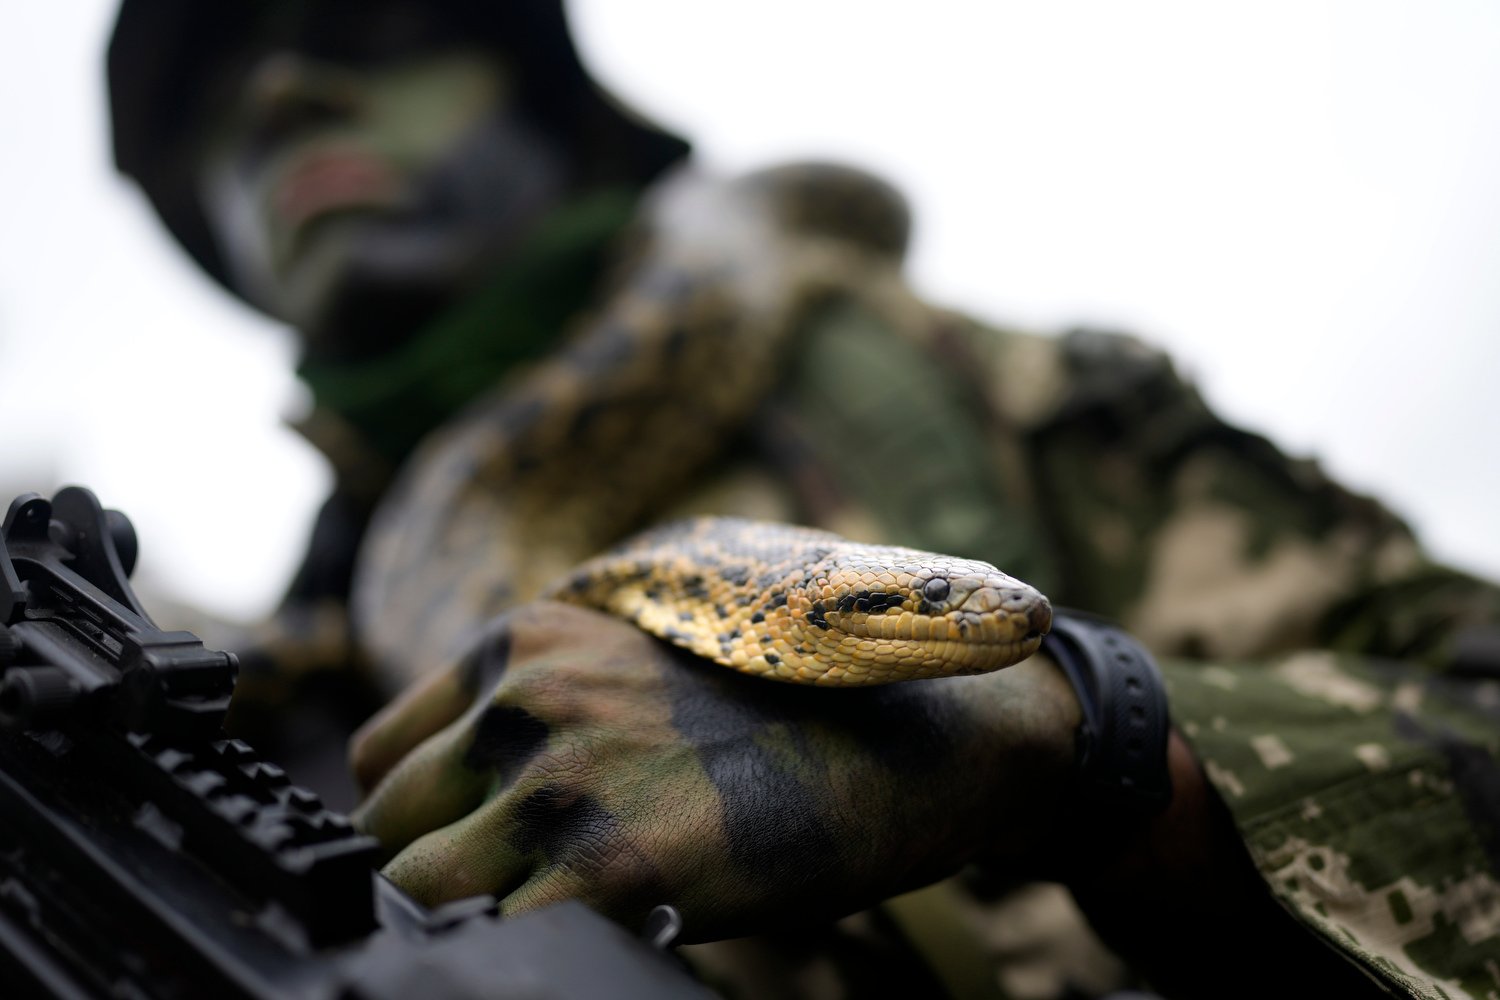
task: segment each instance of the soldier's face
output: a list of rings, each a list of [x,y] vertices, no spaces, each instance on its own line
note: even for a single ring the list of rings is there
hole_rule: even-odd
[[[540,216],[558,200],[567,183],[567,159],[559,146],[515,114],[508,68],[495,53],[466,48],[413,5],[366,5],[337,47],[308,45],[298,40],[276,45],[276,19],[268,21],[266,44],[258,44],[218,81],[222,96],[210,105],[196,162],[199,194],[238,287],[257,304],[299,328],[312,351],[331,356],[359,356],[379,351],[494,271]]]

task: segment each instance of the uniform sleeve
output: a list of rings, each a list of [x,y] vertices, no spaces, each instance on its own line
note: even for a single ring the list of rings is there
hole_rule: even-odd
[[[1168,680],[1173,716],[1229,808],[1263,877],[1284,906],[1401,996],[1479,998],[1500,995],[1500,634],[1500,589],[1429,560],[1403,523],[1376,502],[1340,487],[1310,461],[1288,457],[1263,438],[1220,421],[1162,355],[1129,338],[1081,331],[1053,342],[1017,336],[986,348],[1000,408],[1023,430],[1064,602],[1114,615],[1158,653]],[[1018,382],[1017,363],[1031,374]]]
[[[1060,598],[1114,615],[1160,653],[1241,657],[1313,648],[1419,661],[1447,671],[1474,657],[1500,622],[1500,588],[1429,560],[1406,525],[1377,502],[1345,489],[1327,477],[1312,460],[1288,457],[1263,437],[1220,421],[1163,355],[1127,337],[1080,331],[1047,344],[1056,383],[1025,434],[1060,574]]]

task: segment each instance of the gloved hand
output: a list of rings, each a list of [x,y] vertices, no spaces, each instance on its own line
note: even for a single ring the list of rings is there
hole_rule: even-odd
[[[428,904],[480,893],[495,893],[508,914],[574,897],[628,926],[638,926],[653,906],[670,902],[684,915],[686,940],[706,940],[847,913],[948,874],[970,860],[987,860],[1033,876],[1070,793],[1079,705],[1061,672],[1039,657],[994,674],[861,689],[831,690],[768,683],[695,658],[604,614],[539,601],[500,618],[458,664],[411,689],[361,730],[351,746],[356,777],[371,792],[354,819],[395,853],[384,872],[413,896]]]

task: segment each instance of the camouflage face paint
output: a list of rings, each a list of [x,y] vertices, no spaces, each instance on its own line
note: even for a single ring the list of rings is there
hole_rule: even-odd
[[[210,123],[199,157],[199,194],[239,285],[254,302],[298,327],[312,348],[328,356],[358,355],[378,345],[343,342],[344,337],[397,338],[485,277],[545,211],[557,202],[567,172],[561,150],[514,114],[507,68],[496,54],[450,44],[385,55],[364,63],[268,46],[229,87],[232,97]]]
[[[528,761],[546,745],[550,727],[520,707],[492,704],[483,709],[474,725],[473,741],[463,757],[463,764],[470,769],[493,772],[498,788],[510,784]]]
[[[695,750],[702,767],[719,794],[728,858],[741,878],[782,880],[803,877],[818,859],[837,858],[835,839],[821,818],[827,804],[818,794],[818,786],[787,770],[789,763],[805,757],[798,748],[780,746],[796,729],[783,726],[806,712],[791,695],[806,695],[814,692],[757,689],[767,687],[730,675],[721,678],[708,673],[709,667],[686,676],[668,672],[672,725]],[[752,741],[726,740],[725,735],[757,730],[766,737]],[[800,845],[794,853],[782,849],[787,841]],[[775,816],[776,829],[768,830],[765,824]]]

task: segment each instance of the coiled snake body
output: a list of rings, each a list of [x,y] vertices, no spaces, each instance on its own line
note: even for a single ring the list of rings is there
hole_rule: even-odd
[[[902,289],[897,273],[909,225],[901,198],[878,180],[843,168],[808,166],[770,171],[728,184],[676,183],[648,204],[634,256],[619,269],[603,307],[586,312],[554,356],[517,377],[427,440],[377,509],[354,581],[354,628],[379,670],[398,686],[454,658],[485,623],[506,608],[544,594],[605,609],[696,653],[747,673],[800,684],[849,685],[997,669],[1031,655],[1051,621],[1044,597],[987,564],[898,548],[858,545],[826,532],[721,519],[699,520],[647,533],[600,558],[592,558],[668,508],[755,413],[773,385],[802,317],[818,304],[874,288]],[[898,294],[891,309],[921,308]]]

